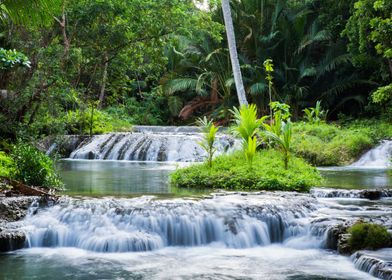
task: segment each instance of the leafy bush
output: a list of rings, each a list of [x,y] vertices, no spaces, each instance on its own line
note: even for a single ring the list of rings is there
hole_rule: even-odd
[[[176,170],[171,176],[171,184],[176,187],[200,189],[214,188],[219,189],[246,190],[275,190],[298,191],[303,192],[308,191],[311,187],[320,183],[321,178],[316,168],[312,167],[299,158],[293,156],[287,169],[285,169],[281,163],[282,159],[279,152],[272,150],[263,150],[256,153],[253,160],[253,169],[249,168],[248,164],[243,152],[237,152],[233,154],[219,156],[214,159],[212,168],[209,168],[207,164],[198,164],[185,168]]]
[[[16,49],[7,50],[3,48],[0,48],[0,69],[5,70],[7,70],[16,66],[21,66],[30,68],[31,64],[31,63],[27,57],[27,56],[22,53],[15,50]]]
[[[380,225],[360,222],[353,225],[348,231],[351,235],[348,242],[350,246],[353,251],[365,249],[373,250],[382,248],[390,246],[391,242],[391,236],[388,232],[386,228]]]
[[[58,188],[62,187],[62,183],[55,169],[53,161],[46,155],[31,145],[22,143],[18,143],[18,144],[14,146],[11,156],[15,163],[15,169],[14,173],[12,177],[23,182],[28,185],[37,186],[47,187]]]
[[[11,157],[4,153],[5,152],[0,151],[0,177],[10,177],[15,171],[15,165]]]

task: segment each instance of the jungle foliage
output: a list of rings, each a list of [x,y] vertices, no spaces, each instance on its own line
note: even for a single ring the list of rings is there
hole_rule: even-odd
[[[199,9],[192,1],[173,0],[101,1],[96,0],[68,1],[50,0],[16,1],[2,0],[0,5],[0,131],[2,137],[10,139],[36,137],[52,134],[77,133],[82,134],[129,130],[132,124],[189,124],[199,117],[208,116],[221,125],[229,123],[231,116],[230,109],[238,105],[219,0],[210,2],[210,10]],[[259,116],[271,114],[269,103],[274,102],[287,103],[291,109],[293,122],[305,116],[316,123],[337,118],[342,113],[349,116],[380,117],[391,120],[391,80],[392,74],[390,1],[378,0],[323,1],[319,0],[300,1],[284,0],[230,0],[239,60],[248,101],[257,106]],[[94,113],[94,127],[85,120]],[[317,112],[320,105],[319,100],[325,112]],[[314,111],[303,111],[311,107]]]

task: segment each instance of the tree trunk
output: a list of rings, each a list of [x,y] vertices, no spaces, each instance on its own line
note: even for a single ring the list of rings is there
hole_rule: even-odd
[[[64,1],[62,7],[61,21],[59,18],[55,17],[54,16],[55,21],[57,21],[60,26],[62,32],[64,48],[63,57],[65,59],[67,58],[70,48],[70,41],[67,35],[66,28],[66,18],[65,11],[66,1]]]
[[[105,95],[105,93],[107,77],[108,63],[109,63],[108,56],[106,53],[104,56],[104,66],[102,79],[100,92],[98,108],[102,108]]]
[[[248,105],[244,88],[238,57],[233,24],[230,7],[229,0],[222,0],[222,8],[224,19],[227,37],[229,48],[230,56],[232,67],[234,78],[237,94],[240,105]]]

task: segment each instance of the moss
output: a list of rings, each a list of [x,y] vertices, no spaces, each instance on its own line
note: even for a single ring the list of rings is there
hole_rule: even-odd
[[[390,246],[391,244],[391,236],[388,232],[386,228],[380,225],[370,223],[358,222],[348,229],[348,231],[351,235],[348,241],[351,248],[354,251],[365,249],[374,250]]]
[[[253,163],[251,168],[242,153],[238,152],[230,155],[223,155],[214,159],[212,167],[210,169],[207,164],[197,164],[189,167],[176,170],[171,176],[171,184],[176,187],[199,189],[211,189],[250,190],[278,190],[307,192],[311,187],[320,183],[321,178],[317,170],[313,167],[309,165],[301,159],[294,157],[290,158],[289,168],[285,171],[281,154],[273,150],[263,150],[256,153]]]

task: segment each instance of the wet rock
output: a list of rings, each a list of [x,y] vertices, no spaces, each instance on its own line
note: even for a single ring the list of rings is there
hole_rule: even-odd
[[[377,200],[381,198],[382,196],[383,191],[381,190],[365,190],[360,193],[360,198],[363,198],[373,200]]]
[[[349,255],[352,253],[352,249],[349,243],[349,240],[351,236],[351,234],[345,233],[346,234],[341,234],[339,237],[337,247],[338,252],[343,255]]]
[[[11,251],[23,248],[25,245],[26,238],[25,233],[17,230],[9,230],[0,228],[0,252],[4,252]]]
[[[27,211],[31,204],[39,199],[38,197],[23,196],[21,197],[0,197],[0,221],[11,222],[17,221],[25,217],[27,213]]]
[[[19,196],[21,197],[4,197],[0,196],[0,252],[5,252],[20,249],[24,247],[26,239],[25,233],[20,230],[21,224],[19,221],[27,215],[29,207],[35,202],[40,202],[44,203],[46,201],[41,200],[37,197]]]
[[[311,190],[311,194],[316,197],[323,198],[357,198],[373,200],[378,200],[383,198],[392,197],[392,190],[388,189],[376,189],[354,190],[335,189],[325,188],[314,188]]]
[[[325,247],[328,249],[338,250],[339,245],[340,241],[342,235],[346,233],[348,226],[344,224],[337,224],[328,230],[327,235]]]
[[[359,251],[355,253],[351,256],[351,260],[352,260],[356,268],[360,270],[368,273],[377,278],[382,279],[388,280],[392,279],[392,249],[388,248],[373,252],[369,251]]]

